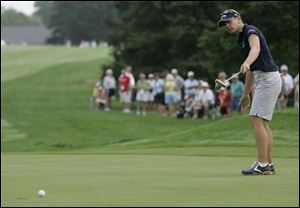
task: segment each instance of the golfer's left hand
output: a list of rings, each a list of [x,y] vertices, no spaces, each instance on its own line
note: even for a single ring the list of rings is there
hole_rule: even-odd
[[[250,96],[248,95],[242,95],[242,97],[241,97],[239,105],[240,105],[242,113],[243,112],[247,110],[247,109],[250,105]]]
[[[247,71],[250,71],[250,65],[246,63],[243,63],[240,68],[244,75]]]

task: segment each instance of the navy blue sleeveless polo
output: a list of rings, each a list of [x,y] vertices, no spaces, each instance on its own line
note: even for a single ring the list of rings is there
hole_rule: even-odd
[[[251,64],[250,69],[251,71],[255,71],[259,70],[265,72],[271,72],[278,71],[279,68],[275,63],[272,57],[265,38],[261,31],[257,28],[254,26],[245,24],[241,33],[239,34],[237,42],[241,48],[241,53],[243,58],[243,62],[248,57],[250,50],[248,39],[251,34],[255,34],[259,37],[260,45],[260,50],[261,48],[259,55],[255,61]]]

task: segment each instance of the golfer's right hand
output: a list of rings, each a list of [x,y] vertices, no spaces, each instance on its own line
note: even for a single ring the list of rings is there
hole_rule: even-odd
[[[247,110],[247,109],[250,105],[250,96],[248,95],[242,95],[241,100],[240,98],[239,106],[241,107],[241,111],[243,112]]]
[[[248,71],[250,71],[250,65],[246,63],[243,63],[240,68],[240,69],[243,73],[244,74]]]

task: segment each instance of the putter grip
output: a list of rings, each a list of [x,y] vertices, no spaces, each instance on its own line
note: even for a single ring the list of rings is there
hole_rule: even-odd
[[[242,73],[242,70],[240,70],[240,71],[232,76],[225,81],[228,81],[237,76],[241,73]]]

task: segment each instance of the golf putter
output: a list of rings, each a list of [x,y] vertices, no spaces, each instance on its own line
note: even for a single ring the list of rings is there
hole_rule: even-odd
[[[242,73],[242,70],[239,71],[239,72],[233,75],[229,78],[224,81],[224,82],[218,79],[215,80],[215,89],[218,93],[221,89],[223,88],[221,87],[226,88],[230,85],[230,82],[229,81],[237,76],[241,73]]]

